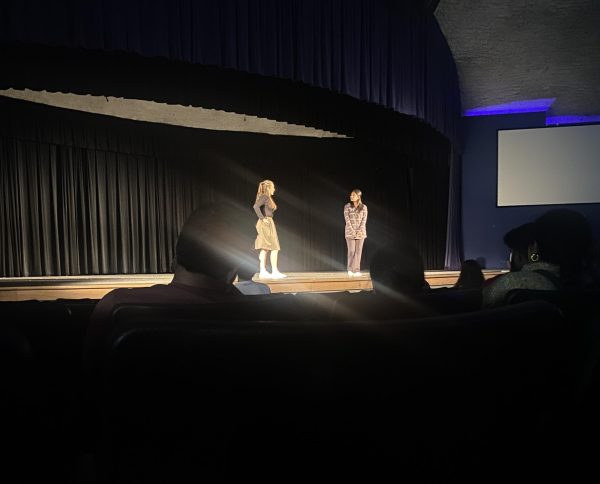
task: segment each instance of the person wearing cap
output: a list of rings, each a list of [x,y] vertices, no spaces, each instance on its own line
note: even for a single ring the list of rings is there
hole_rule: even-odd
[[[592,243],[591,227],[585,218],[577,212],[567,209],[556,209],[546,213],[530,224],[525,224],[507,233],[504,240],[511,249],[511,272],[498,278],[483,290],[483,307],[497,306],[503,304],[507,294],[511,289],[556,290],[579,287],[582,283],[583,267]]]

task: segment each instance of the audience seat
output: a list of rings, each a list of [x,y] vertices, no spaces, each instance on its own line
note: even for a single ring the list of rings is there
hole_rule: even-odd
[[[482,291],[479,289],[467,289],[445,288],[439,289],[434,289],[425,292],[419,296],[419,300],[428,307],[440,314],[455,314],[481,310],[482,302]]]
[[[13,476],[25,467],[28,455],[37,456],[35,442],[30,442],[32,436],[38,439],[42,436],[40,430],[42,421],[38,406],[38,400],[42,395],[39,388],[38,376],[34,368],[35,359],[30,341],[20,328],[13,322],[4,320],[0,326],[0,394],[0,437],[2,461],[2,476]]]
[[[8,425],[3,425],[4,449],[11,448],[18,457],[6,459],[14,465],[23,482],[45,480],[69,481],[75,478],[78,472],[77,465],[82,437],[79,433],[80,395],[82,378],[81,367],[83,340],[91,312],[97,300],[57,300],[53,301],[34,301],[0,302],[0,311],[3,330],[12,329],[13,335],[20,335],[21,341],[26,342],[27,358],[24,362],[25,374],[17,363],[3,368],[19,382],[19,392],[12,395],[23,395],[22,404],[3,414],[1,419]],[[4,344],[9,340],[2,337]],[[3,378],[4,385],[9,381]]]
[[[252,479],[284,481],[309,478],[352,479],[417,478],[421,480],[478,480],[484,483],[510,477],[521,466],[534,473],[548,441],[558,403],[554,397],[563,364],[565,323],[558,308],[545,302],[531,302],[508,307],[456,315],[403,320],[375,321],[257,321],[196,318],[192,313],[148,306],[119,307],[114,314],[114,329],[108,341],[102,381],[97,382],[102,398],[102,427],[98,457],[105,480],[152,482],[182,480],[187,474],[211,480]]]
[[[387,319],[409,318],[463,313],[477,310],[481,308],[481,291],[475,290],[436,289],[418,294],[410,295],[399,295],[394,298],[384,296],[374,292],[344,293],[336,299],[331,311],[332,318],[338,320]]]
[[[576,321],[584,320],[595,314],[600,308],[600,290],[565,290],[561,291],[545,290],[521,289],[511,289],[505,297],[506,304],[516,304],[529,301],[547,301],[559,307],[565,314],[566,318]]]
[[[576,290],[552,291],[521,289],[513,289],[506,295],[505,300],[507,304],[518,304],[531,301],[544,301],[554,304],[562,311],[569,326],[569,335],[572,347],[570,351],[572,356],[571,361],[573,366],[571,371],[580,376],[579,383],[579,393],[586,391],[590,384],[591,370],[600,364],[600,291]]]
[[[569,330],[564,342],[565,350],[569,353],[568,364],[564,366],[570,377],[566,379],[569,384],[563,393],[569,397],[567,410],[560,431],[563,440],[570,443],[568,451],[574,469],[579,469],[584,477],[587,469],[595,473],[595,463],[600,447],[597,436],[600,431],[600,418],[598,411],[600,404],[600,290],[578,290],[548,291],[521,289],[513,289],[505,297],[506,304],[519,304],[530,301],[545,301],[556,305],[564,314]]]

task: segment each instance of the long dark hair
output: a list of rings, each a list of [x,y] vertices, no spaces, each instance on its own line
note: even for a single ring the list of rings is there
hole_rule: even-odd
[[[352,190],[351,193],[355,193],[358,197],[359,198],[357,207],[356,207],[358,211],[362,211],[363,207],[362,198],[362,191],[359,189],[356,188]],[[352,207],[354,206],[353,203],[354,202],[350,202]]]

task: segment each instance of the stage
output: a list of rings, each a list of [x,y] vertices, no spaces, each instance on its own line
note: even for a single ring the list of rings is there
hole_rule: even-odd
[[[145,287],[157,284],[167,284],[172,280],[173,274],[129,274],[127,275],[105,275],[81,276],[0,278],[0,301],[44,300],[67,299],[99,299],[114,288],[124,288]],[[372,286],[369,272],[363,272],[361,277],[349,277],[346,272],[289,272],[287,278],[258,280],[268,285],[273,293],[324,292],[372,290]],[[458,280],[459,271],[425,271],[426,279],[432,288],[452,286]],[[483,272],[486,279],[507,271],[487,270]]]

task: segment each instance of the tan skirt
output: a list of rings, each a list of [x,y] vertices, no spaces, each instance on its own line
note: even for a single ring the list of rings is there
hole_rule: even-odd
[[[266,250],[270,251],[275,250],[280,250],[280,246],[274,220],[270,217],[265,217],[263,220],[259,219],[256,224],[257,236],[255,243],[255,250]]]

